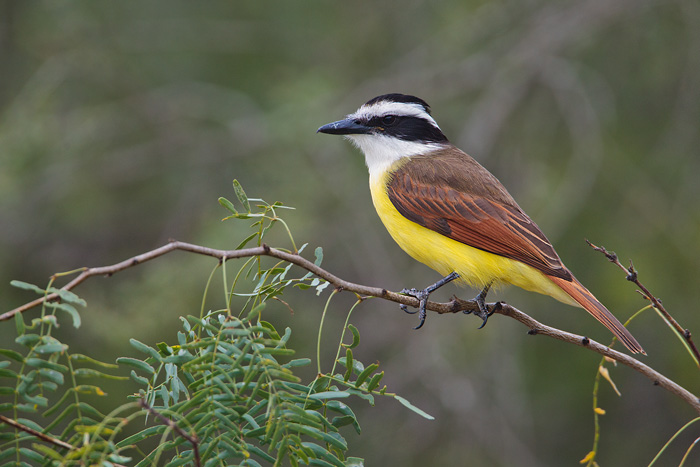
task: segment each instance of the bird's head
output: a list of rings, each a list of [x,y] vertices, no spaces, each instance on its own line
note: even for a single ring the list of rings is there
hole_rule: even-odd
[[[430,114],[430,106],[423,100],[414,96],[393,93],[378,96],[363,104],[359,109],[342,120],[327,124],[319,128],[318,132],[337,135],[344,135],[363,151],[370,172],[383,171],[400,158],[429,153],[442,148],[450,143]]]

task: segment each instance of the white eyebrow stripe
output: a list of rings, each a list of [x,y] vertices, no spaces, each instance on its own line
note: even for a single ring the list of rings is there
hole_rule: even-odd
[[[382,101],[369,106],[364,105],[359,108],[355,113],[348,115],[348,118],[363,120],[368,120],[374,117],[381,117],[387,115],[394,115],[420,118],[426,120],[439,130],[439,127],[435,120],[430,116],[420,104]]]

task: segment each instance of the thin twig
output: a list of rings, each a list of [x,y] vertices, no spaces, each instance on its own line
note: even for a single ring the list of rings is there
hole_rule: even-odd
[[[635,370],[650,379],[653,383],[669,391],[684,400],[700,414],[700,399],[695,395],[647,365],[628,355],[612,349],[587,337],[560,330],[543,324],[517,309],[504,303],[500,303],[500,308],[496,310],[496,313],[511,317],[528,327],[530,335],[545,335],[556,339],[583,347],[615,360]],[[490,308],[496,304],[488,304]]]
[[[623,265],[615,252],[611,252],[601,246],[597,246],[586,240],[589,246],[596,251],[600,252],[611,262],[626,272],[626,279],[638,286],[643,297],[651,302],[652,305],[661,313],[664,318],[687,342],[692,352],[699,367],[700,367],[700,353],[692,340],[692,336],[690,330],[681,326],[668,312],[664,307],[660,300],[655,297],[638,279],[638,274],[631,261],[628,268]]]
[[[199,452],[199,441],[196,435],[190,435],[181,428],[172,420],[166,417],[157,411],[146,402],[144,398],[139,399],[139,405],[160,420],[164,424],[168,426],[180,436],[192,444],[194,460],[196,466],[201,467],[201,464]]]
[[[70,450],[74,449],[72,445],[51,436],[47,435],[7,417],[0,415],[0,421],[19,430],[23,431],[32,435],[44,441],[59,447]]]
[[[166,245],[110,266],[83,269],[79,275],[62,288],[66,290],[72,289],[90,277],[98,275],[110,275],[176,250],[181,250],[228,260],[232,259],[255,256],[270,256],[297,265],[334,285],[338,289],[352,292],[361,297],[377,297],[418,308],[419,300],[413,297],[375,287],[366,286],[343,280],[299,255],[263,245],[258,247],[236,250],[220,250],[178,241],[171,241]],[[700,413],[700,401],[698,397],[638,360],[590,339],[541,324],[523,312],[509,305],[500,302],[488,304],[489,309],[495,313],[510,317],[522,323],[530,329],[529,334],[544,335],[583,347],[626,365],[653,381],[655,385],[662,387],[686,401],[696,412]],[[451,301],[443,303],[428,301],[427,309],[441,314],[465,311],[479,311],[478,305],[473,301],[462,300],[455,297]],[[0,315],[0,321],[10,319],[15,315],[37,306],[45,301],[56,300],[58,295],[53,293]]]
[[[109,276],[126,269],[156,258],[176,250],[187,251],[220,259],[234,259],[255,256],[271,256],[294,264],[303,268],[339,288],[353,292],[359,295],[379,297],[405,305],[417,307],[420,302],[416,298],[375,287],[364,286],[346,281],[321,268],[312,262],[299,255],[272,248],[266,245],[251,248],[236,250],[221,250],[179,241],[171,241],[165,245],[121,262],[108,266],[88,268],[83,268],[78,276],[60,289],[65,290],[71,290],[92,276]],[[16,314],[23,312],[40,305],[45,302],[59,299],[58,293],[51,293],[0,315],[0,321],[9,320]],[[433,307],[428,309],[441,313],[451,313],[465,310],[470,311],[479,310],[475,304],[465,304],[466,308],[455,309],[453,302],[441,304],[432,302]]]

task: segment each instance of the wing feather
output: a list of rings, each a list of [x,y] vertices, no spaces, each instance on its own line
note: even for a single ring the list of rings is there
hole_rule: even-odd
[[[629,332],[587,289],[580,284],[564,266],[550,242],[538,227],[521,209],[496,178],[469,156],[455,148],[450,148],[425,156],[414,156],[391,174],[387,186],[388,197],[399,212],[408,219],[440,234],[475,248],[519,261],[531,266],[545,274],[559,287],[615,334],[631,351],[644,353],[643,349]]]
[[[448,159],[433,155],[429,158],[413,158],[393,173],[387,187],[387,193],[392,203],[404,217],[423,226],[462,243],[498,255],[517,260],[533,267],[550,276],[571,280],[571,274],[563,265],[551,244],[534,222],[525,214],[495,178],[472,159],[459,160],[460,164],[449,163],[449,157],[455,158],[455,154],[448,154]],[[479,176],[489,177],[490,187],[479,180]],[[493,180],[499,190],[493,191]]]

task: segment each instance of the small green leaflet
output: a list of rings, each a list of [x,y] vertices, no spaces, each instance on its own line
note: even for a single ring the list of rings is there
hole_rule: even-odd
[[[331,399],[346,398],[350,396],[350,393],[345,391],[326,391],[308,395],[309,399],[314,399],[318,400],[327,399]]]
[[[319,267],[323,259],[323,250],[320,246],[316,248],[314,253],[315,257],[316,258],[314,264]]]
[[[237,197],[246,210],[246,212],[251,213],[250,204],[248,198],[245,192],[239,182],[235,178],[233,181],[233,187]]]
[[[62,303],[50,302],[45,304],[46,306],[52,308],[59,309],[66,312],[71,316],[74,328],[79,328],[81,324],[81,319],[77,309],[68,303]]]
[[[239,214],[238,213],[233,204],[227,199],[223,197],[219,197],[218,200],[219,204],[231,212],[235,215]]]
[[[36,285],[21,281],[17,280],[13,280],[9,283],[13,286],[19,288],[36,292],[38,294],[42,295],[46,293],[46,291],[37,286]]]
[[[348,324],[348,328],[351,332],[353,336],[353,341],[351,344],[347,345],[344,344],[346,347],[351,349],[356,347],[359,345],[360,341],[360,337],[359,330],[352,324]]]
[[[398,395],[392,396],[397,400],[403,405],[416,413],[421,416],[429,420],[434,420],[434,417],[428,414],[422,410],[412,404],[404,398]]]

